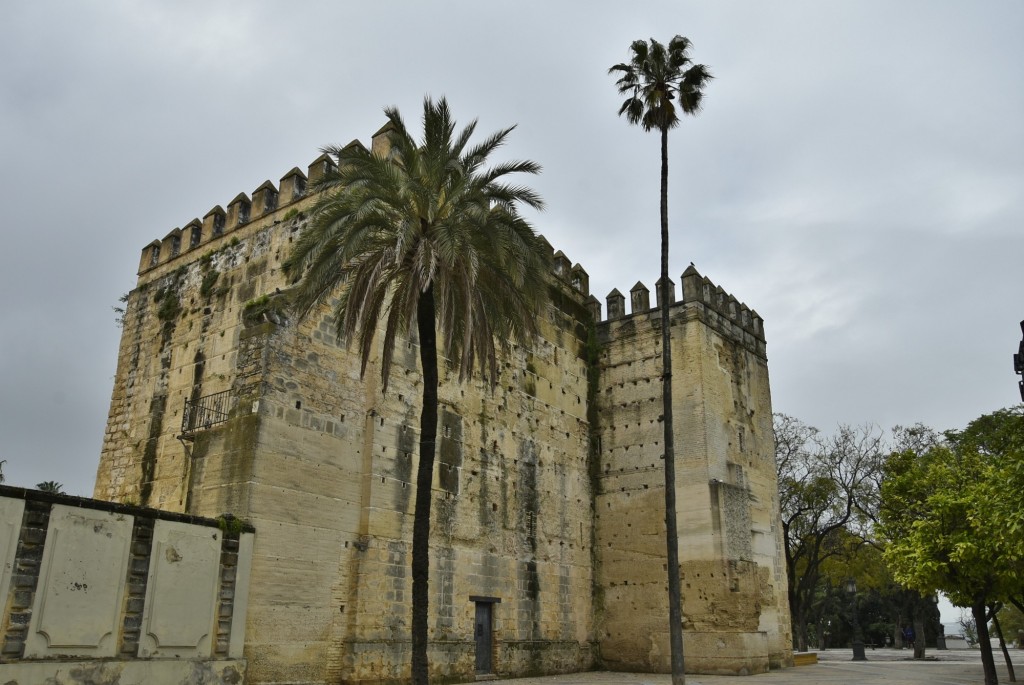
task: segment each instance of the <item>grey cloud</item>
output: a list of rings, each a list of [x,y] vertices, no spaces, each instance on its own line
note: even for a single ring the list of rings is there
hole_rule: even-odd
[[[5,195],[0,272],[0,455],[9,481],[24,486],[52,478],[88,495],[104,426],[119,338],[110,307],[133,285],[140,248],[207,210],[317,157],[319,145],[367,138],[382,124],[382,106],[394,104],[414,123],[423,94],[448,95],[461,122],[479,116],[481,132],[517,123],[506,154],[538,160],[546,170],[534,183],[549,204],[535,223],[553,244],[588,269],[597,299],[641,280],[652,288],[658,272],[657,220],[658,140],[615,116],[619,100],[605,70],[626,57],[630,40],[682,33],[695,41],[694,57],[715,71],[703,114],[685,120],[670,136],[672,271],[676,276],[691,262],[766,318],[775,407],[827,430],[839,422],[925,423],[948,428],[1018,399],[1008,357],[1019,339],[1024,167],[1024,89],[1020,85],[1024,7],[1012,0],[975,5],[951,1],[725,2],[692,6],[666,1],[629,9],[618,3],[519,2],[514,11],[488,3],[282,3],[269,1],[216,3],[42,2],[10,6],[0,33],[0,183]]]

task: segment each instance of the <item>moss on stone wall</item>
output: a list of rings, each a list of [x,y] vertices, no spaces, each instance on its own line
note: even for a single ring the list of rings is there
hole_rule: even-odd
[[[225,449],[222,481],[234,486],[220,489],[219,510],[224,511],[235,511],[244,514],[248,511],[248,488],[244,486],[252,479],[260,422],[258,414],[249,413],[235,416],[228,421],[225,428]]]
[[[172,290],[158,292],[158,300],[160,304],[157,313],[158,319],[165,322],[173,322],[181,313],[182,309],[178,294]]]
[[[219,278],[220,274],[216,269],[209,269],[203,276],[200,288],[200,295],[205,298],[209,297],[214,292],[214,288]]]
[[[165,412],[167,399],[165,395],[157,395],[152,400],[150,410],[150,424],[148,437],[145,444],[141,461],[140,492],[140,505],[145,506],[151,506],[150,499],[153,488],[153,481],[155,476],[157,456],[159,441],[163,426],[163,417]]]
[[[273,294],[266,294],[250,300],[244,305],[242,313],[243,324],[248,327],[259,325],[266,322],[277,324],[282,324],[287,322],[289,311],[289,298],[283,293],[275,293]]]

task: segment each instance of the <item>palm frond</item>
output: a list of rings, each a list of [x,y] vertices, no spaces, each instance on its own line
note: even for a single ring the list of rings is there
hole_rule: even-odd
[[[705,65],[692,65],[689,53],[691,42],[685,37],[677,35],[666,46],[654,39],[634,41],[630,46],[631,61],[614,65],[609,70],[609,74],[621,74],[615,83],[619,93],[628,96],[620,106],[618,114],[626,117],[630,124],[639,125],[646,131],[655,129],[665,131],[679,125],[679,109],[685,114],[696,114],[700,109],[705,85],[712,77]]]
[[[289,273],[300,277],[293,294],[294,307],[304,317],[329,298],[338,297],[334,311],[338,337],[358,345],[362,372],[366,372],[379,327],[383,330],[380,365],[385,390],[397,339],[415,330],[418,299],[429,290],[433,295],[442,351],[465,378],[483,359],[492,383],[497,379],[495,355],[499,346],[528,340],[536,331],[536,318],[547,296],[545,248],[530,225],[518,214],[521,206],[543,209],[543,199],[529,187],[506,181],[511,175],[540,173],[541,166],[529,160],[514,160],[487,166],[488,157],[505,143],[514,126],[502,129],[473,144],[476,121],[458,130],[446,99],[423,102],[423,138],[418,142],[410,135],[397,108],[386,108],[390,152],[378,157],[359,145],[331,146],[324,149],[338,164],[312,186],[325,193],[311,211],[311,220],[285,262]]]

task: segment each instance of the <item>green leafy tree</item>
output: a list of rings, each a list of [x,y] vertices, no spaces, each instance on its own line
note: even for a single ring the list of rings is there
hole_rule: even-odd
[[[412,551],[412,678],[417,685],[428,682],[427,634],[430,513],[438,412],[438,360],[441,353],[458,369],[460,380],[484,363],[492,385],[497,380],[496,341],[530,343],[547,294],[547,260],[542,242],[519,212],[521,205],[542,209],[542,199],[529,188],[508,182],[510,174],[537,174],[541,167],[532,161],[508,161],[487,167],[488,157],[503,144],[514,127],[494,133],[478,144],[470,144],[476,121],[458,131],[446,100],[425,99],[423,106],[423,139],[415,142],[396,108],[387,108],[390,150],[376,155],[357,145],[324,148],[338,163],[313,189],[325,193],[312,212],[310,222],[285,264],[289,274],[301,277],[292,294],[297,312],[303,317],[331,297],[338,296],[334,311],[339,337],[357,342],[365,374],[379,323],[383,325],[382,386],[386,393],[395,340],[416,331],[423,383]]]
[[[790,607],[796,649],[803,651],[808,650],[808,627],[816,618],[821,619],[821,601],[831,596],[821,584],[842,587],[846,575],[860,576],[849,569],[857,547],[865,542],[867,517],[862,513],[873,495],[882,460],[882,434],[869,426],[856,428],[842,425],[833,436],[822,436],[818,430],[784,414],[774,414],[773,421],[776,449],[776,466],[780,495],[784,549],[788,574]]]
[[[1024,413],[1020,407],[991,413],[971,422],[965,430],[946,432],[947,444],[931,446],[920,453],[912,449],[892,454],[887,464],[886,478],[882,488],[881,531],[886,540],[885,559],[898,581],[926,595],[940,589],[957,605],[970,607],[978,634],[986,685],[994,685],[997,680],[988,629],[991,605],[1021,595],[1021,561],[1024,557],[1024,495],[1021,488],[1024,477]]]
[[[37,484],[36,486],[38,490],[45,492],[56,494],[64,494],[63,485],[58,482],[48,480]]]
[[[661,225],[661,272],[658,287],[662,326],[662,347],[663,421],[665,456],[665,480],[670,637],[673,685],[685,683],[682,635],[682,622],[675,495],[674,449],[669,308],[668,154],[668,131],[680,124],[680,114],[696,115],[700,110],[705,86],[712,77],[706,66],[693,63],[689,56],[690,40],[677,34],[666,46],[653,39],[649,41],[637,40],[630,45],[630,61],[612,66],[608,72],[619,76],[616,85],[620,94],[626,96],[618,112],[632,124],[641,126],[645,131],[658,130],[661,137],[660,221]]]
[[[1012,604],[1002,605],[997,614],[1000,628],[1005,639],[1009,642],[1015,642],[1019,640],[1019,636],[1024,635],[1024,612]],[[1024,644],[1020,644],[1019,647],[1024,648]]]
[[[843,583],[840,573],[856,580],[858,591],[856,602],[867,642],[878,645],[885,644],[887,636],[896,647],[903,648],[902,627],[913,626],[916,637],[913,647],[916,660],[926,657],[926,644],[933,644],[941,629],[938,609],[933,596],[925,596],[896,582],[883,558],[883,548],[876,539],[866,540],[857,534],[845,533],[849,550],[842,556],[828,560],[824,565],[824,572],[830,583]]]
[[[867,643],[877,644],[884,641],[884,634],[879,638],[876,625],[879,621],[880,597],[885,590],[886,572],[879,549],[841,527],[834,535],[834,548],[827,558],[823,559],[819,571],[819,577],[808,605],[807,640],[809,646],[816,637],[819,649],[845,644],[854,638],[854,617],[860,623]],[[857,596],[852,598],[847,592],[847,581],[851,578],[857,582]],[[822,640],[825,632],[831,633],[828,646]]]

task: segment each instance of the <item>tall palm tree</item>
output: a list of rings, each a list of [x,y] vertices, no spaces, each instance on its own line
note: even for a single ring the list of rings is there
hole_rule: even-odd
[[[37,489],[41,491],[56,494],[63,494],[63,486],[61,483],[54,481],[44,481],[36,485]]]
[[[659,300],[662,328],[664,461],[670,636],[673,685],[682,685],[685,681],[682,636],[682,624],[675,491],[675,481],[672,401],[671,354],[669,307],[668,153],[668,131],[680,123],[679,113],[694,115],[700,110],[704,87],[712,77],[705,65],[693,64],[689,56],[690,42],[687,38],[677,35],[665,46],[652,38],[649,42],[638,40],[630,45],[631,58],[629,62],[614,65],[609,70],[609,74],[620,74],[616,83],[619,93],[626,96],[619,110],[631,124],[640,125],[645,131],[658,130],[661,135],[661,176],[660,199],[661,243],[661,271],[659,285]]]
[[[285,264],[289,273],[302,276],[292,294],[300,316],[335,294],[340,295],[334,310],[339,337],[357,341],[365,374],[379,320],[383,324],[382,385],[386,393],[395,339],[416,329],[419,341],[423,388],[412,548],[412,676],[415,684],[428,683],[427,634],[430,512],[438,410],[438,353],[444,354],[463,380],[479,361],[492,385],[497,381],[496,341],[529,343],[536,331],[537,314],[547,298],[547,261],[541,240],[518,211],[522,205],[542,209],[542,199],[528,187],[507,182],[509,174],[537,174],[541,167],[532,161],[509,161],[485,167],[489,155],[502,145],[514,127],[504,129],[471,146],[475,120],[457,133],[447,101],[424,99],[422,140],[414,141],[396,108],[384,109],[390,125],[390,151],[376,155],[357,145],[324,148],[339,164],[313,187],[325,194],[311,212],[311,220]]]

